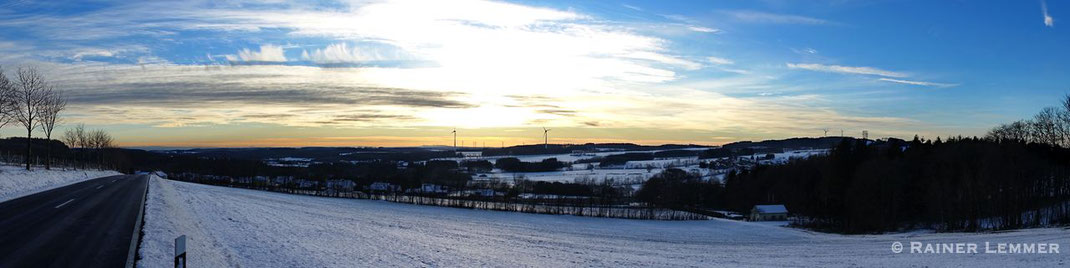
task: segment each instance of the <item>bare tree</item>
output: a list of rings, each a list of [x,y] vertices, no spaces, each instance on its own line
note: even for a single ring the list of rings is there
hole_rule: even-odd
[[[10,114],[11,115],[14,106],[13,99],[13,93],[17,85],[8,78],[4,73],[2,68],[0,68],[0,128],[12,122]]]
[[[53,91],[44,99],[46,100],[42,103],[41,112],[39,119],[42,132],[44,132],[47,144],[46,159],[46,169],[50,169],[52,160],[52,147],[51,136],[55,127],[61,120],[59,114],[66,108],[67,100],[60,91]]]
[[[1061,141],[1061,145],[1064,147],[1070,147],[1070,93],[1069,95],[1064,96],[1061,102],[1061,108],[1058,112],[1057,118],[1058,126],[1058,130]]]
[[[1033,139],[1035,142],[1053,145],[1061,145],[1060,129],[1057,109],[1053,107],[1045,107],[1038,113],[1034,117],[1030,122],[1031,124]]]
[[[15,86],[12,92],[12,100],[14,105],[10,115],[12,120],[26,130],[27,136],[26,153],[25,158],[26,170],[30,169],[31,160],[32,136],[33,130],[39,127],[43,104],[47,101],[47,96],[51,95],[52,88],[45,80],[43,76],[34,68],[19,68],[16,77]]]
[[[106,131],[98,129],[89,132],[86,136],[86,143],[87,147],[92,148],[99,152],[101,168],[104,168],[105,162],[105,151],[115,147],[114,141],[112,137]]]
[[[1032,122],[1025,120],[1021,120],[1006,124],[1002,124],[990,130],[987,136],[991,139],[999,141],[1031,142],[1032,136]]]
[[[77,124],[75,127],[66,129],[61,139],[71,149],[73,156],[76,161],[80,159],[82,154],[81,153],[84,147],[83,139],[85,140],[86,133],[84,124]],[[76,150],[75,148],[80,148]]]
[[[83,141],[86,139],[86,132],[84,124],[79,124],[72,128],[66,130],[61,138],[64,143],[71,148],[84,148],[85,146]]]

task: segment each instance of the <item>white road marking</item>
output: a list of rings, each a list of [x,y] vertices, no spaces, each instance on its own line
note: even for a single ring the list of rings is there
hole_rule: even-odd
[[[56,208],[58,209],[59,208],[73,201],[75,199],[71,199],[55,207]]]
[[[113,180],[109,183],[112,183],[116,181],[117,179],[115,180]]]
[[[99,185],[101,186],[96,187],[96,189],[100,189],[104,186],[103,185]]]

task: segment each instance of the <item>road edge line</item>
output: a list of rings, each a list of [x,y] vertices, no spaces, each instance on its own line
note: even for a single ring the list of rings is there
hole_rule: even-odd
[[[135,227],[134,227],[125,267],[128,268],[133,268],[135,263],[138,247],[139,243],[140,244],[143,219],[145,211],[145,204],[147,196],[149,185],[151,181],[151,176],[147,176],[146,181],[146,185],[141,199],[140,208],[135,224]]]

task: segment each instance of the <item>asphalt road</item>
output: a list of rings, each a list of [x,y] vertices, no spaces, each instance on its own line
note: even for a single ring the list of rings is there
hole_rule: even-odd
[[[83,182],[0,203],[0,267],[125,267],[132,239],[136,239],[133,232],[148,181],[147,176],[121,175],[93,179]]]

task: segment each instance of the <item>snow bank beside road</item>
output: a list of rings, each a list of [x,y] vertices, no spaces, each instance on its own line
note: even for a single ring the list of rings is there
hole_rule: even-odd
[[[68,185],[90,179],[114,175],[120,175],[121,173],[114,171],[84,170],[61,170],[59,169],[47,170],[37,167],[30,171],[25,170],[24,166],[0,165],[0,202],[1,202]]]
[[[1070,249],[1070,231],[1060,228],[1037,229],[985,234],[898,234],[867,236],[850,236],[816,233],[764,224],[715,219],[707,221],[651,221],[530,214],[411,205],[377,201],[304,196],[202,185],[151,178],[140,267],[170,267],[172,262],[173,239],[182,234],[188,235],[188,262],[191,267],[383,267],[387,266],[512,267],[572,267],[585,266],[640,267],[721,266],[768,267],[798,266],[811,267],[959,266],[966,267],[1050,266],[1070,264],[1070,254],[923,254],[893,253],[892,242],[955,243],[1061,243],[1063,250]]]
[[[204,222],[211,219],[213,215],[196,215],[185,197],[187,194],[178,192],[170,181],[164,180],[154,175],[149,178],[148,196],[146,200],[144,224],[142,228],[144,233],[139,250],[140,258],[137,263],[139,267],[169,267],[173,266],[174,248],[174,239],[181,235],[187,235],[187,266],[192,267],[237,267],[225,254],[223,245],[212,240],[212,236],[207,233],[213,226]]]

